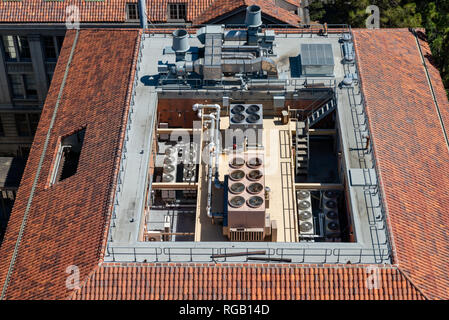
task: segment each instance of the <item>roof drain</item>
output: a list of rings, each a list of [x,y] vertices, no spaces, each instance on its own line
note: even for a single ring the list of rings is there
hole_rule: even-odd
[[[79,29],[76,29],[76,33],[72,46],[70,54],[65,70],[62,82],[59,91],[57,99],[49,127],[47,131],[46,137],[44,145],[39,161],[35,177],[32,186],[25,211],[20,228],[8,270],[2,290],[0,300],[4,299],[14,267],[20,244],[23,235],[31,205],[34,195],[38,180],[40,176],[40,173],[50,138],[50,134],[54,125],[55,120],[63,92],[75,49],[78,39],[79,33]]]
[[[430,89],[434,102],[438,116],[445,140],[448,150],[449,152],[449,140],[445,127],[442,117],[437,99],[435,94],[430,75],[428,71],[427,65],[424,58],[418,36],[417,37],[416,30],[413,28],[409,28],[409,31],[411,31],[415,38],[416,43],[419,50],[421,60],[423,64],[426,75]]]

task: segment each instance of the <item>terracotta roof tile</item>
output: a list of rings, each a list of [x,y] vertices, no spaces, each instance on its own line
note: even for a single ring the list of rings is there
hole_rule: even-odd
[[[67,33],[45,104],[15,204],[0,252],[0,283],[3,288],[27,205],[42,153],[43,159],[23,234],[5,298],[16,299],[62,298],[66,293],[65,282],[67,277],[66,268],[71,265],[79,266],[82,278],[90,273],[99,262],[105,242],[112,192],[115,183],[122,142],[122,127],[127,115],[130,83],[134,76],[135,49],[139,30],[92,30],[80,30],[72,61],[69,67],[64,89],[46,151],[44,145],[75,36],[74,30]],[[82,127],[87,127],[79,165],[76,174],[51,186],[47,185],[60,137],[71,133]]]
[[[449,185],[449,160],[449,153],[418,49],[415,37],[406,29],[382,29],[378,30],[354,30],[354,37],[373,145],[385,201],[393,242],[396,263],[429,298],[449,299],[449,277],[447,273],[449,266],[449,236],[447,230],[449,223],[449,216],[446,209],[449,205],[449,195],[442,187]],[[449,129],[449,104],[438,72],[426,57],[427,63],[447,133]],[[430,51],[427,43],[421,41],[424,53],[428,55]]]
[[[383,299],[387,300],[408,299],[416,299],[421,300],[425,298],[405,277],[395,266],[379,266],[379,288],[369,289],[366,284],[370,273],[366,271],[366,266],[335,266],[331,267],[315,266],[310,267],[302,265],[278,266],[255,265],[246,267],[236,266],[231,264],[211,265],[207,268],[194,266],[189,264],[168,268],[162,265],[154,264],[140,264],[137,268],[124,264],[119,266],[103,263],[85,282],[79,290],[73,292],[71,299],[89,300],[96,296],[100,299],[152,299],[156,300],[175,299],[215,300],[220,299],[245,300],[268,299],[307,300],[315,299],[322,300],[331,300],[344,298],[354,300],[362,300]],[[157,278],[147,276],[150,274],[158,274]],[[182,277],[187,281],[176,281]],[[212,294],[201,294],[201,292],[212,292]],[[396,287],[395,292],[389,289]]]
[[[209,7],[198,15],[192,20],[194,24],[204,24],[220,16],[233,11],[240,8],[252,5],[258,5],[261,9],[263,13],[276,19],[288,24],[295,25],[299,24],[299,16],[292,13],[287,10],[275,5],[273,1],[255,0],[215,0]]]
[[[74,0],[55,1],[35,0],[22,0],[20,1],[0,1],[0,22],[16,23],[21,22],[29,23],[48,22],[65,22],[67,17],[66,10],[68,6],[74,5],[79,8],[79,12],[80,22],[86,23],[119,22],[126,22],[126,3],[137,3],[138,0],[112,0],[96,1]],[[241,2],[241,6],[250,3],[257,3],[265,13],[287,23],[298,24],[298,16],[297,16],[284,9],[277,7],[274,2],[257,0],[242,1],[202,0],[147,0],[147,13],[148,19],[152,22],[167,22],[167,9],[168,3],[187,3],[187,21],[204,21],[201,17],[206,13],[209,20],[227,12],[226,8],[232,7],[227,3],[236,2]],[[210,7],[223,8],[225,10],[215,11],[209,11]],[[233,6],[232,10],[238,8]]]

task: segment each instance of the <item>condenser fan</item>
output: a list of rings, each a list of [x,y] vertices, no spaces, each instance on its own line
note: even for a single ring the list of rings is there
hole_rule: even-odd
[[[259,115],[255,114],[250,114],[246,119],[247,122],[250,123],[254,123],[258,121],[259,121],[260,117]]]
[[[246,117],[242,114],[236,114],[231,118],[232,122],[237,123],[241,123],[245,118]]]
[[[246,110],[246,112],[251,114],[258,113],[260,109],[261,108],[257,105],[250,105]]]
[[[170,156],[176,153],[176,148],[174,147],[170,147],[165,150],[165,155]]]
[[[231,112],[234,114],[238,114],[243,112],[245,108],[244,107],[243,105],[236,105],[232,108]]]
[[[302,200],[305,199],[309,198],[310,197],[310,193],[309,191],[301,190],[302,191],[298,191],[297,196],[298,194],[298,198]]]
[[[248,192],[252,194],[256,194],[261,192],[263,188],[263,185],[259,183],[255,182],[257,183],[251,183],[247,188]]]
[[[336,208],[337,205],[335,201],[331,200],[327,201],[326,200],[325,206],[329,208]]]
[[[313,226],[310,222],[302,222],[300,225],[300,231],[303,232],[307,232],[311,230],[312,230]]]
[[[332,219],[337,219],[338,215],[335,211],[328,211],[326,214],[327,218]]]
[[[257,157],[256,157],[249,159],[247,162],[247,166],[250,168],[257,168],[261,166],[262,165],[262,161],[261,158]]]
[[[172,182],[174,180],[174,176],[170,174],[163,174],[163,181],[166,182]]]
[[[230,173],[230,178],[235,181],[238,181],[243,179],[245,175],[244,171],[240,170],[234,170],[234,171]]]
[[[244,184],[242,183],[237,182],[237,183],[232,184],[229,189],[230,189],[231,192],[235,194],[239,194],[243,192],[245,188]]]
[[[232,197],[229,201],[229,204],[233,207],[237,208],[243,206],[244,202],[245,204],[245,199],[241,196],[234,196],[236,197]]]
[[[248,206],[255,208],[260,207],[262,205],[263,201],[262,197],[258,196],[251,196],[247,201]]]
[[[262,172],[259,170],[251,170],[248,174],[248,179],[253,181],[258,180],[263,176]]]
[[[166,158],[165,156],[164,163],[165,164],[174,164],[175,162],[175,158],[172,156],[167,156]]]
[[[309,209],[311,204],[310,203],[310,202],[306,200],[303,200],[298,203],[298,208],[301,210],[305,210]]]
[[[241,168],[244,164],[245,163],[244,159],[239,157],[236,157],[232,159],[229,164],[230,164],[231,167],[236,168]]]
[[[301,211],[299,214],[299,220],[304,221],[308,220],[312,217],[312,213],[309,211]]]
[[[164,167],[164,171],[171,172],[173,172],[175,170],[175,166],[171,164],[165,164]]]
[[[331,222],[327,224],[327,228],[330,230],[335,231],[337,231],[339,227],[337,223],[333,222]]]
[[[329,190],[328,190],[324,192],[325,197],[328,198],[335,198],[336,196],[336,192]]]

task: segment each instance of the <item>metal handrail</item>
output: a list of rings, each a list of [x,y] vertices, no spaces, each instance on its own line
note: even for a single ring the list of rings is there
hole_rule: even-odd
[[[342,257],[359,257],[358,261],[350,261],[355,264],[362,263],[362,257],[374,257],[378,262],[378,258],[383,261],[389,258],[391,253],[389,249],[372,248],[284,248],[256,247],[236,248],[198,247],[136,247],[130,246],[116,247],[107,245],[106,257],[110,257],[113,262],[137,262],[139,257],[152,258],[153,262],[165,261],[170,262],[174,261],[197,262],[212,262],[220,259],[221,262],[235,261],[236,257],[226,257],[226,255],[238,252],[249,252],[264,249],[268,258],[296,258],[294,262],[299,263],[303,263],[307,262],[309,258],[323,258],[323,263],[329,262],[333,258],[339,263],[346,263],[347,260],[343,261]],[[212,258],[211,256],[219,254],[225,256],[221,258]],[[173,259],[174,256],[179,259]],[[122,255],[122,258],[117,257]]]

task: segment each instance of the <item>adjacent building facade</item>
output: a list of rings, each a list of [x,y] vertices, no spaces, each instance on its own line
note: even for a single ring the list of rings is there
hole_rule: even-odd
[[[19,158],[14,162],[21,163],[26,162],[56,65],[63,43],[67,27],[66,22],[72,25],[78,20],[81,28],[134,28],[139,27],[139,8],[137,0],[82,1],[78,0],[50,1],[40,0],[23,0],[19,1],[0,1],[0,157],[6,157],[0,166],[5,173],[10,170],[8,157]],[[150,28],[181,26],[208,23],[243,23],[245,7],[254,3],[260,3],[264,10],[264,24],[286,24],[295,25],[300,23],[300,1],[292,0],[260,1],[182,0],[163,1],[158,0],[147,0],[147,15]],[[11,174],[16,176],[16,181],[0,187],[0,195],[5,203],[12,204],[21,176],[16,174],[14,167]],[[5,222],[9,214],[11,204],[1,209]]]

